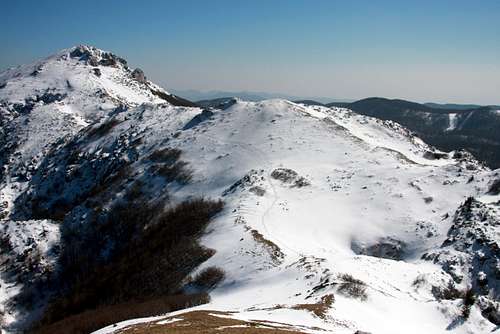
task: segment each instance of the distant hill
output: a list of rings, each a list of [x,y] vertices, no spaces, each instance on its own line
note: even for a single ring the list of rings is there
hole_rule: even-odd
[[[432,108],[443,109],[444,109],[467,110],[480,108],[484,106],[473,104],[449,104],[429,103],[425,103],[423,104]],[[500,106],[496,105],[491,105],[487,107],[489,107],[495,109],[500,109]]]
[[[311,105],[317,105],[324,106],[326,105],[317,101],[311,100],[297,100],[292,102],[297,103],[298,103],[310,106]]]
[[[191,101],[199,101],[212,100],[229,97],[235,97],[247,101],[259,101],[277,98],[285,99],[291,101],[302,101],[309,100],[323,104],[335,101],[345,101],[352,102],[355,100],[343,99],[334,99],[330,97],[306,96],[300,96],[280,93],[272,92],[237,91],[223,91],[215,90],[209,91],[187,90],[180,90],[170,89],[169,92],[185,98]]]
[[[461,110],[465,110],[476,109],[480,107],[481,107],[481,105],[471,104],[444,104],[434,103],[428,102],[430,103],[424,103],[426,106],[437,109],[446,109]]]
[[[360,114],[379,118],[385,120],[393,120],[416,132],[422,139],[442,150],[448,151],[463,148],[471,152],[478,158],[484,161],[492,168],[500,168],[500,123],[500,114],[495,107],[488,106],[486,107],[471,105],[476,108],[464,109],[466,105],[458,105],[448,104],[441,108],[433,107],[435,104],[430,105],[397,99],[389,99],[377,97],[371,97],[351,103],[331,103],[326,105],[348,108]]]
[[[333,107],[348,108],[348,106],[353,102],[331,102],[324,105],[328,107]]]
[[[233,97],[223,97],[215,99],[195,101],[197,102],[195,102],[199,107],[206,108],[214,108],[224,110],[231,106],[232,105],[237,102],[237,98]]]

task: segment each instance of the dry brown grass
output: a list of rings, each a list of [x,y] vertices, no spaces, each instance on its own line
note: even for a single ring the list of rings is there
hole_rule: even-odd
[[[326,294],[328,295],[324,295],[321,299],[320,302],[313,304],[299,304],[294,306],[293,309],[301,310],[306,310],[312,313],[316,316],[320,318],[325,319],[327,315],[328,310],[330,309],[333,304],[335,300],[333,294]]]
[[[281,250],[276,244],[271,241],[267,239],[255,229],[250,230],[250,231],[254,240],[259,243],[263,245],[268,251],[273,261],[277,262],[278,264],[283,262],[284,256],[283,252]]]
[[[177,321],[165,324],[159,324],[162,320],[152,323],[143,324],[131,326],[116,332],[122,334],[208,334],[213,333],[236,334],[247,334],[251,333],[268,334],[302,334],[304,333],[284,324],[258,320],[250,321],[245,321],[229,318],[231,314],[229,313],[210,311],[194,311],[177,316],[172,317],[169,319],[182,319]],[[162,321],[169,320],[167,318]]]
[[[109,306],[104,306],[75,315],[66,318],[46,326],[31,330],[32,334],[57,334],[61,333],[86,334],[121,321],[136,318],[158,315],[210,302],[208,294],[204,294],[167,296],[142,302],[131,302]]]

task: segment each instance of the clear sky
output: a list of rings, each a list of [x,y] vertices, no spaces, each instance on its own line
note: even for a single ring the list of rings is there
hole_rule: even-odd
[[[263,0],[171,0],[106,0],[99,1],[43,0],[0,0],[0,69],[32,61],[77,44],[89,44],[115,53],[127,59],[132,66],[142,67],[149,78],[167,88],[179,89],[282,92],[293,95],[356,99],[371,96],[397,97],[419,101],[494,104],[500,104],[500,0],[407,1]]]

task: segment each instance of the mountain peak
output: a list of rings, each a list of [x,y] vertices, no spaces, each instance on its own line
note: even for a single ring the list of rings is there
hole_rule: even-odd
[[[62,50],[44,59],[0,73],[0,138],[5,147],[15,147],[20,153],[15,157],[10,155],[10,151],[0,147],[0,167],[10,159],[9,167],[24,175],[26,162],[31,161],[36,165],[58,139],[69,135],[73,135],[90,124],[102,121],[118,112],[144,104],[158,105],[162,104],[187,105],[191,102],[177,98],[147,79],[142,70],[129,68],[126,61],[112,53],[87,45],[81,45]]]
[[[122,66],[127,67],[127,61],[124,59],[110,52],[104,51],[95,47],[87,45],[80,45],[70,48],[69,57],[77,59],[84,62],[89,65],[94,66]]]

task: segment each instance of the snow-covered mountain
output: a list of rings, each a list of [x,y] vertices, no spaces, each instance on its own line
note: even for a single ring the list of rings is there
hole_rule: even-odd
[[[372,97],[349,103],[331,103],[326,106],[338,106],[350,109],[360,114],[386,120],[395,121],[413,131],[426,142],[446,151],[461,149],[465,149],[473,153],[475,157],[486,163],[489,167],[494,169],[500,167],[500,135],[497,130],[500,125],[500,114],[497,106],[468,106],[453,105],[445,106],[423,104],[397,99],[391,99]],[[304,101],[313,104],[318,104],[313,101]]]
[[[70,139],[83,129],[96,124],[119,112],[145,104],[156,105],[186,105],[190,103],[171,94],[148,80],[140,69],[130,70],[125,60],[111,53],[89,46],[82,45],[61,51],[54,55],[35,63],[10,69],[0,74],[0,216],[3,220],[10,215],[17,197],[25,192],[30,180],[54,146]],[[54,241],[59,229],[48,220],[29,220],[25,222],[16,222],[14,227],[9,224],[1,224],[7,239],[16,231],[21,231],[11,240],[19,254],[24,253],[23,245],[39,239],[44,250],[48,250],[46,241]],[[18,292],[19,284],[1,284],[0,289],[0,299],[5,300]],[[46,238],[39,238],[33,234],[48,231],[53,235]],[[4,317],[7,323],[13,320],[7,313]]]
[[[142,204],[154,202],[170,208],[200,196],[225,203],[198,238],[204,249],[214,250],[188,273],[195,278],[210,268],[223,269],[223,279],[210,289],[211,302],[162,316],[131,321],[101,329],[95,333],[142,331],[146,325],[166,329],[195,324],[196,316],[203,315],[204,327],[214,323],[220,332],[252,325],[256,332],[271,329],[310,333],[334,332],[341,333],[485,333],[495,331],[500,323],[499,308],[500,280],[500,217],[499,172],[489,170],[464,151],[439,152],[396,123],[359,115],[347,109],[300,105],[284,100],[247,102],[236,99],[222,108],[206,110],[191,106],[146,80],[142,72],[130,70],[122,59],[91,47],[81,46],[63,51],[39,63],[1,73],[2,157],[3,171],[0,188],[3,203],[0,301],[3,306],[3,325],[12,331],[37,318],[56,289],[48,283],[72,247],[89,258],[82,266],[105,263],[125,247],[123,239],[141,249],[137,237],[161,223],[161,219],[147,221],[131,234],[116,227],[128,218],[106,220],[117,204],[141,198]],[[177,283],[187,294],[198,289],[187,277]],[[35,297],[31,308],[19,306],[28,292]],[[37,285],[49,289],[45,294],[36,290]]]
[[[63,50],[54,55],[36,63],[7,70],[0,74],[0,142],[2,146],[0,150],[0,166],[4,171],[2,178],[26,179],[54,143],[67,135],[71,136],[90,124],[97,122],[115,112],[145,103],[158,104],[169,102],[180,105],[184,102],[147,80],[140,68],[132,71],[125,60],[111,53],[87,46],[80,46],[71,49]],[[3,196],[7,200],[12,197],[4,191]]]

